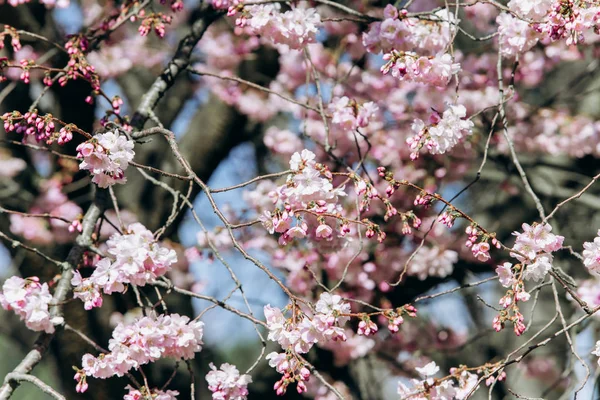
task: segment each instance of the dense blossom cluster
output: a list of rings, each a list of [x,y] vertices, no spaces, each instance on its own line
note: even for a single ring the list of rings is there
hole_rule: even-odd
[[[542,23],[536,26],[536,30],[540,32],[554,41],[564,39],[567,45],[576,44],[586,41],[586,36],[589,38],[592,32],[598,33],[600,26],[600,7],[597,2],[589,0],[578,1],[574,0],[555,0],[552,3],[548,14]]]
[[[306,353],[317,343],[325,343],[329,341],[346,340],[346,334],[343,326],[350,319],[344,315],[350,313],[350,305],[342,301],[340,296],[323,293],[315,306],[316,313],[311,317],[304,313],[300,315],[295,315],[288,319],[280,309],[267,305],[264,309],[267,325],[269,330],[268,339],[279,343],[286,353],[271,352],[267,357],[270,366],[274,368],[284,376],[274,386],[278,394],[283,394],[290,383],[297,382],[297,392],[302,393],[307,390],[305,382],[310,378],[310,372],[299,358],[298,354]]]
[[[523,277],[527,280],[541,281],[552,267],[553,256],[551,253],[557,251],[563,247],[564,236],[556,235],[551,233],[552,227],[545,223],[541,224],[535,223],[532,225],[522,223],[523,232],[516,232],[512,233],[516,236],[516,241],[513,247],[514,253],[510,254],[517,259],[524,265]]]
[[[531,49],[539,40],[540,36],[527,22],[508,13],[502,13],[497,17],[498,31],[499,37],[498,44],[501,54],[505,57],[514,57]]]
[[[81,144],[77,147],[77,157],[82,160],[79,166],[81,170],[89,170],[93,177],[92,181],[102,188],[106,188],[117,183],[123,184],[126,183],[125,171],[128,167],[130,161],[132,161],[135,154],[133,150],[135,143],[117,131],[111,131],[98,134],[88,141]]]
[[[433,361],[424,366],[415,368],[422,380],[412,378],[410,387],[401,382],[399,383],[398,392],[402,399],[411,400],[422,400],[426,399],[435,400],[460,400],[467,399],[470,394],[478,385],[478,376],[464,369],[454,369],[450,371],[452,375],[453,379],[438,380],[434,378],[440,369]]]
[[[532,19],[539,20],[547,14],[551,7],[554,0],[533,0],[529,1],[519,0],[512,0],[508,2],[508,7],[519,15],[523,17]]]
[[[124,292],[128,284],[139,286],[144,286],[148,283],[152,283],[156,278],[165,274],[178,259],[175,251],[163,246],[156,242],[153,233],[137,222],[128,227],[124,234],[114,233],[106,243],[108,256],[96,262],[95,268],[90,277],[84,279],[77,270],[71,282],[74,287],[74,296],[84,301],[84,307],[88,310],[102,305],[102,297],[101,292],[108,294],[115,292]]]
[[[413,122],[412,129],[415,135],[407,140],[411,150],[411,159],[417,159],[421,148],[425,147],[432,154],[441,154],[445,153],[451,149],[463,139],[472,134],[473,122],[465,118],[466,116],[466,108],[461,105],[450,105],[441,115],[437,112],[432,114],[429,119],[429,125],[426,125],[424,121],[418,119]]]
[[[564,237],[551,233],[552,227],[548,224],[541,224],[535,223],[531,225],[524,223],[522,227],[524,231],[512,233],[517,237],[511,253],[520,263],[515,265],[508,262],[498,266],[496,269],[501,285],[509,289],[499,302],[503,309],[493,320],[493,326],[496,331],[502,330],[506,322],[512,322],[515,334],[519,336],[525,332],[524,317],[519,309],[518,302],[525,302],[530,299],[530,295],[525,289],[524,280],[542,281],[552,267],[553,257],[552,253],[562,248]]]
[[[427,21],[407,16],[407,10],[399,10],[391,4],[385,7],[383,21],[370,24],[368,31],[363,34],[362,41],[368,51],[374,53],[382,52],[387,53],[392,50],[405,51],[418,51],[428,55],[434,55],[446,49],[456,31],[454,15],[446,9],[435,11]]]
[[[584,248],[583,253],[584,261],[583,259],[584,264],[590,271],[595,273],[600,274],[600,229],[598,235],[593,242],[585,242],[583,246]]]
[[[123,398],[123,400],[144,400],[149,398],[153,400],[177,400],[177,395],[179,395],[179,392],[170,390],[165,391],[158,389],[153,389],[149,390],[144,386],[140,391],[130,386],[127,386],[128,392]]]
[[[208,387],[212,394],[213,400],[246,400],[248,393],[247,385],[252,382],[250,375],[245,374],[241,375],[235,366],[227,363],[222,364],[218,370],[211,362],[210,366],[211,370],[206,376],[206,380],[208,383]]]
[[[366,127],[369,123],[370,120],[378,109],[378,107],[375,103],[371,102],[359,105],[351,101],[348,97],[344,96],[343,97],[333,99],[329,105],[329,109],[332,113],[332,123],[336,124],[345,130],[353,130]]]
[[[537,153],[541,152],[553,155],[567,155],[580,158],[589,155],[597,156],[600,152],[600,147],[598,143],[600,139],[600,123],[584,115],[572,116],[564,110],[557,110],[545,108],[535,111],[527,109],[517,110],[519,115],[523,115],[523,119],[519,118],[509,129],[516,146],[523,150]],[[524,118],[530,113],[534,116],[530,120]],[[506,149],[506,144],[502,144],[501,148]]]
[[[289,163],[292,173],[288,176],[287,183],[268,195],[280,206],[273,211],[265,210],[260,219],[264,227],[272,234],[276,232],[282,234],[279,238],[279,243],[285,245],[293,240],[309,236],[317,240],[333,240],[336,232],[341,238],[351,231],[347,223],[341,219],[343,208],[338,202],[339,197],[347,196],[343,186],[334,188],[332,181],[332,175],[326,166],[315,162],[315,153],[305,149],[300,153],[296,152],[292,156]]]
[[[63,322],[63,317],[52,317],[50,313],[49,307],[52,301],[52,297],[47,283],[41,283],[37,277],[23,278],[13,276],[4,282],[0,296],[0,303],[5,310],[13,310],[25,323],[28,328],[35,331],[43,331],[47,333],[53,333],[55,330],[55,325]]]
[[[458,253],[455,251],[434,246],[432,247],[425,247],[418,250],[415,254],[412,260],[408,265],[407,274],[418,277],[420,280],[424,280],[430,277],[438,277],[443,278],[448,276],[454,271],[454,265],[458,260]]]
[[[303,49],[307,44],[315,42],[318,30],[321,25],[321,18],[314,8],[303,8],[297,7],[281,13],[279,3],[274,3],[245,7],[240,17],[239,15],[236,21],[236,25],[247,28],[250,34],[260,35],[274,44],[281,44],[289,46],[292,49]]]
[[[454,63],[451,55],[446,53],[437,55],[433,57],[420,56],[416,53],[408,51],[404,52],[393,51],[386,53],[383,58],[387,63],[380,68],[384,75],[389,73],[394,77],[411,82],[421,83],[433,86],[442,87],[447,86],[453,76],[460,71],[460,64]]]
[[[109,353],[99,355],[85,354],[82,359],[82,369],[75,375],[79,388],[83,385],[87,376],[104,379],[114,376],[122,376],[130,370],[162,358],[184,359],[185,360],[195,358],[195,353],[201,351],[204,323],[200,321],[191,321],[188,317],[175,314],[154,316],[150,316],[141,318],[131,324],[120,323],[113,331],[108,347]]]

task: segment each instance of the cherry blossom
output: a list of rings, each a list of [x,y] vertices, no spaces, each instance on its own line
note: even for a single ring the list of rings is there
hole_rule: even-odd
[[[600,273],[600,229],[598,235],[593,242],[585,242],[583,246],[584,246],[583,254],[584,260],[583,259],[584,264],[589,270],[593,272]]]
[[[2,287],[2,293],[0,293],[0,303],[5,310],[13,310],[25,323],[28,328],[35,331],[43,331],[47,333],[53,333],[56,325],[63,323],[63,317],[53,317],[50,312],[52,297],[47,283],[41,283],[37,277],[32,277],[24,279],[16,276],[13,276],[5,281]]]
[[[348,97],[344,96],[343,97],[334,99],[332,101],[329,105],[329,110],[333,113],[332,122],[339,125],[342,129],[349,130],[353,130],[366,127],[371,119],[378,109],[378,106],[371,102],[359,105],[351,101]]]
[[[211,370],[206,376],[207,381],[214,400],[246,400],[248,394],[247,385],[253,381],[249,374],[240,375],[238,369],[234,366],[227,363],[222,364],[218,370],[211,362],[210,366]]]
[[[511,0],[508,4],[509,8],[514,11],[521,16],[526,18],[530,18],[535,20],[539,20],[546,15],[552,6],[553,0],[533,0],[529,1],[523,0]]]
[[[447,86],[453,76],[460,71],[460,64],[454,63],[451,55],[447,53],[439,53],[433,57],[421,56],[414,52],[400,52],[393,50],[383,56],[386,63],[380,70],[385,74],[390,74],[394,77],[400,79],[434,86],[443,87]]]
[[[242,16],[237,18],[236,23],[239,26],[248,27],[252,34],[260,35],[275,44],[281,44],[289,46],[292,49],[300,49],[315,41],[316,34],[321,24],[321,18],[314,8],[301,8],[297,7],[283,13],[279,11],[280,5],[276,3],[245,7]]]
[[[134,143],[123,135],[120,135],[118,131],[109,132],[97,134],[90,140],[81,144],[77,148],[77,157],[83,160],[78,167],[82,170],[89,170],[93,176],[92,181],[102,188],[106,188],[116,183],[122,184],[126,183],[126,178],[124,174],[135,154],[133,150]]]
[[[499,39],[498,43],[501,53],[504,57],[513,57],[530,49],[538,42],[540,36],[527,22],[517,18],[508,13],[502,13],[495,19],[498,26]]]
[[[431,154],[443,154],[450,150],[464,138],[472,134],[473,122],[465,119],[466,115],[466,108],[461,105],[451,105],[441,114],[432,114],[430,118],[430,125],[426,125],[422,120],[418,119],[413,122],[412,129],[416,135],[406,140],[412,151],[411,158],[416,159],[421,148],[426,147]]]
[[[446,10],[439,10],[432,13],[431,18],[427,21],[409,17],[406,10],[399,10],[390,4],[384,8],[384,20],[380,22],[374,22],[369,26],[369,30],[363,34],[362,40],[363,44],[369,52],[376,53],[382,51],[386,53],[394,49],[402,51],[413,50],[419,50],[429,55],[433,55],[447,48],[455,31],[454,26],[455,22],[454,15]]]
[[[132,368],[136,369],[145,364],[156,361],[160,358],[190,359],[195,357],[195,353],[201,350],[204,323],[200,321],[190,321],[189,317],[174,314],[151,317],[143,317],[128,325],[121,323],[114,329],[108,348],[111,352],[96,357],[91,354],[85,354],[82,359],[82,372],[75,377],[80,383],[88,376],[104,379],[114,376],[122,376]]]
[[[170,270],[172,265],[177,262],[177,256],[174,250],[162,246],[156,242],[152,233],[142,225],[138,223],[130,224],[124,234],[114,233],[107,242],[107,253],[111,256],[103,258],[96,263],[95,268],[90,277],[82,278],[80,272],[76,271],[71,283],[74,287],[74,296],[84,301],[84,307],[88,310],[102,305],[101,292],[108,294],[115,292],[124,292],[128,284],[144,286]]]
[[[157,389],[153,389],[149,390],[143,386],[141,391],[133,388],[129,385],[125,388],[128,389],[128,393],[123,397],[123,400],[141,400],[146,399],[149,397],[153,400],[177,400],[177,395],[179,395],[179,392],[170,390],[165,391]],[[85,390],[80,391],[85,393]]]
[[[552,266],[553,257],[551,253],[561,249],[565,237],[551,233],[552,227],[548,224],[536,224],[530,225],[526,223],[522,224],[523,232],[516,232],[512,233],[517,237],[513,250],[519,252],[510,254],[526,265],[524,273],[525,279],[541,280],[548,272]]]
[[[595,344],[594,350],[590,353],[595,355],[599,357],[600,357],[600,341],[597,341]],[[596,362],[598,362],[598,365],[600,365],[600,359]]]

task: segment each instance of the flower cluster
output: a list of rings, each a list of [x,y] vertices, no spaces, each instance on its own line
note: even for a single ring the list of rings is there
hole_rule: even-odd
[[[543,34],[545,34],[552,40],[559,40],[565,38],[567,45],[581,43],[585,41],[585,34],[592,30],[597,33],[600,26],[600,7],[597,2],[593,3],[591,1],[588,7],[582,7],[583,2],[572,0],[555,0],[547,17],[545,22],[536,26],[536,30]]]
[[[471,248],[474,257],[482,262],[486,262],[490,260],[489,252],[492,246],[487,242],[491,240],[491,244],[498,249],[502,248],[500,242],[492,235],[488,235],[475,224],[470,224],[465,231],[469,236],[465,244],[466,247]]]
[[[600,279],[595,276],[590,279],[585,280],[579,283],[577,290],[577,294],[581,300],[588,304],[592,308],[600,306]],[[594,316],[598,317],[598,314],[594,314]]]
[[[303,49],[307,44],[316,42],[316,35],[321,24],[321,18],[314,8],[302,8],[296,7],[283,13],[279,11],[281,5],[277,4],[267,4],[244,7],[242,15],[237,18],[236,25],[248,28],[251,34],[259,35],[269,40],[274,44],[281,44],[289,46],[292,49]],[[229,15],[233,15],[237,12],[237,8],[230,9]]]
[[[296,316],[296,321],[287,319],[282,311],[269,305],[265,306],[264,311],[269,332],[268,339],[276,341],[285,349],[291,348],[295,353],[307,353],[317,341],[338,340],[345,340],[345,334],[342,327],[350,319],[342,314],[350,313],[350,305],[342,301],[340,296],[323,293],[315,306],[316,313],[311,319],[303,312],[301,317]]]
[[[515,232],[512,234],[516,236],[516,241],[513,247],[514,252],[510,255],[519,260],[525,267],[523,275],[526,280],[532,279],[536,281],[542,280],[551,268],[553,259],[552,252],[559,250],[562,246],[564,240],[564,236],[556,235],[551,233],[552,227],[547,223],[539,224],[535,223],[532,225],[522,223],[523,232]]]
[[[176,396],[180,393],[177,391],[168,390],[166,391],[160,390],[156,388],[150,390],[145,386],[138,390],[129,385],[125,388],[128,390],[128,393],[124,395],[123,400],[144,400],[148,399],[157,400],[177,400]]]
[[[127,181],[124,172],[128,167],[129,162],[133,160],[134,154],[134,145],[133,141],[128,139],[117,131],[109,131],[109,132],[97,134],[92,139],[80,144],[77,148],[77,157],[83,160],[78,167],[82,170],[89,170],[93,177],[92,181],[102,188],[106,188],[117,183],[123,184]]]
[[[523,280],[523,269],[521,264],[513,265],[506,261],[504,264],[497,266],[495,272],[499,275],[499,280],[502,286],[509,289],[499,302],[503,309],[494,319],[492,324],[494,329],[498,332],[502,330],[506,322],[512,323],[515,334],[519,336],[525,332],[526,328],[524,321],[524,317],[520,311],[518,306],[518,302],[527,302],[530,298],[530,294],[526,292]]]
[[[110,256],[101,259],[95,266],[93,273],[89,278],[83,278],[77,270],[71,282],[74,287],[74,297],[84,301],[84,307],[88,310],[102,305],[101,289],[106,295],[115,292],[125,292],[127,283],[140,286],[153,282],[156,278],[165,274],[178,259],[175,251],[162,246],[155,242],[152,232],[139,223],[134,223],[129,226],[123,235],[115,232],[107,242],[107,252]]]
[[[306,391],[306,383],[311,374],[297,354],[307,353],[316,343],[324,343],[328,341],[347,340],[343,325],[350,319],[344,315],[350,313],[350,305],[342,301],[340,296],[323,293],[315,306],[316,313],[311,317],[297,309],[294,310],[292,318],[286,318],[282,310],[266,305],[264,309],[268,331],[268,339],[279,343],[285,351],[285,353],[272,352],[266,357],[269,361],[269,365],[283,375],[282,379],[275,384],[275,389],[279,395],[285,393],[288,385],[293,382],[297,382],[297,390],[300,394]]]
[[[600,357],[600,340],[596,342],[594,349],[594,350],[590,353],[595,355],[599,357]],[[600,358],[597,362],[600,367]]]
[[[265,132],[263,141],[267,148],[276,153],[289,158],[294,153],[301,150],[303,147],[301,139],[294,133],[288,130],[283,130],[273,126],[270,126]]]
[[[536,20],[540,20],[542,18],[547,14],[551,7],[554,0],[510,0],[507,5],[511,10],[516,12],[519,15],[523,17]]]
[[[407,11],[398,9],[391,5],[387,5],[384,10],[384,21],[371,23],[368,31],[364,33],[362,39],[363,44],[369,52],[376,53],[382,51],[386,53],[394,50],[416,50],[429,54],[435,54],[446,49],[452,38],[456,29],[454,15],[445,9],[436,11],[425,21],[415,18],[407,17]]]
[[[583,246],[584,248],[583,252],[584,262],[585,267],[589,270],[598,274],[600,274],[600,229],[598,235],[593,242],[585,242]]]
[[[398,393],[401,399],[412,400],[430,399],[431,400],[450,400],[454,399],[461,400],[466,399],[469,394],[474,391],[478,384],[478,376],[468,371],[464,367],[451,369],[451,379],[437,379],[433,377],[441,370],[433,360],[424,366],[416,369],[417,373],[421,376],[422,380],[416,379],[411,379],[411,388],[400,382],[398,386]]]
[[[539,40],[539,35],[532,27],[529,23],[510,14],[506,13],[501,13],[496,19],[499,37],[498,44],[502,56],[507,57],[514,57],[531,49]]]
[[[194,358],[196,352],[201,350],[204,323],[200,321],[192,321],[186,316],[173,314],[154,317],[143,317],[128,325],[121,323],[114,329],[108,348],[110,352],[96,357],[89,353],[84,355],[82,359],[82,369],[77,371],[75,378],[78,382],[78,386],[84,391],[87,387],[85,381],[87,376],[104,379],[114,376],[122,376],[131,369],[136,369],[145,364],[164,358],[182,359],[186,360]]]
[[[441,115],[436,112],[432,114],[429,119],[429,125],[420,119],[416,119],[412,125],[412,129],[415,135],[407,140],[411,150],[411,159],[415,160],[419,154],[419,150],[425,147],[432,154],[442,154],[453,148],[463,138],[472,134],[473,122],[465,118],[466,116],[466,108],[462,105],[450,105]]]
[[[43,331],[47,333],[53,333],[55,330],[55,325],[63,322],[62,317],[51,317],[49,310],[49,305],[52,299],[47,283],[40,284],[39,278],[35,277],[25,278],[14,276],[5,281],[2,287],[2,293],[0,293],[0,303],[5,310],[13,310],[25,323],[28,328],[35,331]]]
[[[360,107],[355,101],[351,101],[348,97],[344,96],[340,98],[334,98],[329,105],[329,110],[332,114],[332,122],[345,130],[353,130],[366,127],[377,111],[379,106],[372,102],[363,103]]]
[[[272,234],[276,232],[282,234],[279,239],[279,244],[284,245],[296,238],[303,238],[310,234],[317,240],[332,240],[334,229],[326,222],[325,217],[337,220],[337,215],[341,213],[342,209],[338,202],[338,197],[346,195],[343,188],[334,188],[332,182],[332,175],[326,166],[319,164],[315,162],[315,154],[308,150],[304,150],[300,153],[294,153],[289,162],[292,173],[288,176],[287,183],[271,195],[275,203],[282,203],[280,207],[271,212],[267,210],[261,215],[260,219],[264,227]],[[348,224],[342,224],[339,228],[340,236],[346,235],[349,231]],[[292,225],[296,217],[296,226]]]
[[[246,400],[248,394],[247,385],[252,382],[250,375],[245,374],[241,375],[236,367],[227,363],[222,364],[218,370],[211,362],[210,366],[211,370],[206,376],[206,380],[208,383],[208,387],[212,394],[213,400]]]
[[[509,289],[499,302],[503,309],[493,320],[492,324],[495,331],[502,331],[506,322],[512,322],[515,334],[519,336],[525,332],[524,317],[520,311],[518,305],[518,301],[527,302],[531,296],[525,289],[524,280],[532,279],[536,281],[542,280],[552,267],[553,257],[551,253],[561,248],[564,237],[550,233],[552,229],[549,224],[537,224],[529,225],[525,223],[522,226],[524,232],[513,232],[517,239],[510,256],[517,258],[521,263],[514,265],[508,262],[498,266],[496,269],[501,285]]]
[[[439,87],[446,87],[453,76],[460,71],[460,64],[454,63],[451,55],[447,53],[440,53],[432,57],[424,56],[420,56],[416,53],[411,51],[401,51],[393,50],[382,57],[387,63],[381,67],[382,73],[386,75],[390,72],[393,77],[403,80]]]
[[[84,35],[73,35],[65,45],[70,58],[69,62],[67,64],[67,69],[66,73],[59,77],[58,82],[60,86],[65,86],[69,80],[74,80],[82,78],[89,82],[95,95],[100,94],[100,79],[93,66],[86,60],[86,55],[91,47],[87,37]],[[46,83],[51,83],[51,80],[46,80]]]

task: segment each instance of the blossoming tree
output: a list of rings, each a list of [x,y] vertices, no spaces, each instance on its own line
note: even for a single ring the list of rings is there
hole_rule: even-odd
[[[240,400],[256,398],[377,399],[563,398],[577,394],[590,399],[597,387],[600,341],[596,342],[600,302],[600,220],[597,216],[600,143],[599,97],[600,5],[597,0],[356,1],[128,0],[120,1],[0,0],[0,117],[4,127],[0,141],[0,235],[4,248],[0,302],[5,322],[2,341],[21,345],[22,358],[1,361],[8,371],[0,384],[0,399],[19,398],[22,385],[34,390],[35,398],[156,400],[204,398]],[[242,162],[255,176],[227,187],[211,177],[218,166],[237,161],[231,152],[241,144],[253,150]],[[243,351],[222,352],[203,337],[218,329],[222,346],[242,346],[229,337],[240,322],[255,328]],[[284,304],[247,295],[260,289],[240,268],[268,278]],[[214,296],[194,272],[211,267],[211,279],[227,280],[228,294]],[[219,329],[205,316],[216,308],[240,321]],[[56,372],[52,383],[38,377],[36,365],[52,363]],[[191,246],[184,224],[193,225],[197,236]],[[237,200],[227,205],[219,197],[227,193]],[[219,221],[215,228],[205,221],[211,213]]]

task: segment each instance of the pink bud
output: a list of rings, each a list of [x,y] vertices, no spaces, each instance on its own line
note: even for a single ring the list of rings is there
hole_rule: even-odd
[[[304,382],[303,381],[299,381],[297,385],[297,391],[300,395],[301,394],[307,391],[307,388]]]

